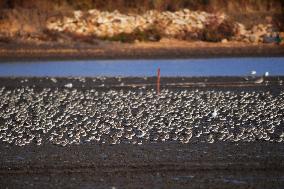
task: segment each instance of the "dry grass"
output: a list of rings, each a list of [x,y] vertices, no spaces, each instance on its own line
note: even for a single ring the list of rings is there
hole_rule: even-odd
[[[32,8],[37,8],[43,10],[54,10],[77,9],[92,9],[94,8],[106,10],[113,10],[117,9],[121,11],[143,11],[151,9],[154,9],[162,11],[175,11],[184,8],[189,8],[195,10],[220,11],[232,12],[245,11],[283,11],[284,7],[284,0],[39,0],[5,0],[0,0],[0,7],[13,8],[17,7]]]

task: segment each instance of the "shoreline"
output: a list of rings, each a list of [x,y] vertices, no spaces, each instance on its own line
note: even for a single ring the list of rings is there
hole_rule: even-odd
[[[156,83],[157,79],[155,76],[145,77],[71,77],[38,77],[34,76],[6,77],[0,76],[0,88],[4,87],[12,89],[20,87],[29,87],[59,89],[66,89],[65,85],[68,83],[72,83],[72,88],[84,90],[94,89],[102,91],[113,90],[131,90],[135,91],[143,89],[144,90],[156,90]],[[254,82],[260,77],[252,78],[254,77],[232,76],[221,76],[209,77],[161,77],[161,89],[179,90],[183,89],[190,90],[219,90],[221,91],[226,90],[237,91],[244,90],[267,91],[271,90],[277,93],[283,89],[282,81],[284,80],[284,76],[270,76],[265,78],[264,82],[258,83]],[[81,78],[84,82],[81,81],[77,78]]]
[[[114,42],[101,43],[96,45],[92,44],[81,43],[76,45],[46,44],[36,45],[38,44],[27,44],[23,43],[15,44],[0,44],[0,62],[12,61],[57,60],[78,60],[95,59],[102,60],[109,59],[113,60],[118,59],[173,59],[202,58],[245,57],[284,57],[284,45],[268,44],[250,44],[237,42],[221,43],[195,42],[190,42],[171,40],[167,41],[157,42],[148,42],[129,44]]]

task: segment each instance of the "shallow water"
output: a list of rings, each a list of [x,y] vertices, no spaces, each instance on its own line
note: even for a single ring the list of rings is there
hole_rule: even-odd
[[[155,76],[158,68],[161,68],[161,76],[241,76],[250,74],[253,70],[257,72],[257,75],[263,75],[266,71],[271,75],[284,75],[284,57],[276,57],[272,58],[221,58],[199,59],[160,60],[85,60],[63,61],[34,61],[26,63],[20,62],[12,62],[14,63],[4,62],[0,64],[0,76]]]

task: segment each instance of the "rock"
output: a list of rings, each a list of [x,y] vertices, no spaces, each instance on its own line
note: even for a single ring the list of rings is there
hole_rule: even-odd
[[[266,35],[266,31],[258,31],[254,33],[253,34],[259,37],[261,37],[265,35]]]
[[[183,9],[183,12],[187,14],[191,13],[190,12],[190,10],[188,9]]]
[[[83,16],[83,12],[79,10],[75,11],[73,13],[76,20],[78,20]]]
[[[201,29],[205,28],[203,27],[205,26],[201,23],[198,23],[196,26],[196,28]]]
[[[106,23],[110,21],[104,17],[98,17],[97,22],[99,24],[105,24]]]
[[[228,40],[227,39],[223,39],[222,38],[221,43],[228,43]]]
[[[247,31],[244,25],[240,23],[237,23],[236,26],[236,35],[245,35]]]
[[[276,42],[276,38],[274,37],[268,36],[264,36],[263,38],[263,42],[266,43],[275,43]]]
[[[253,43],[257,43],[259,41],[259,37],[256,35],[253,34],[249,36],[249,41]]]
[[[89,14],[93,15],[97,15],[101,12],[95,9],[92,9],[88,11]]]
[[[198,15],[197,20],[201,20],[199,21],[204,22],[207,20],[205,16],[203,15]]]
[[[222,14],[211,14],[204,12],[191,11],[187,9],[175,12],[167,12],[149,11],[141,15],[135,14],[122,14],[117,11],[111,12],[104,12],[94,9],[92,9],[85,13],[81,11],[74,11],[73,16],[61,18],[59,17],[52,21],[47,23],[47,28],[50,30],[60,32],[65,32],[87,36],[91,36],[95,35],[98,36],[111,37],[123,33],[131,33],[135,30],[143,31],[154,25],[165,34],[170,37],[180,37],[185,34],[203,30],[205,28],[205,24],[208,23],[209,19],[213,18],[220,22],[224,20],[226,16]],[[240,24],[240,33],[244,33],[245,29]]]
[[[247,38],[243,38],[242,41],[246,43],[250,43],[250,40]]]
[[[253,26],[251,30],[253,33],[259,32],[258,31],[258,26]]]
[[[64,17],[63,19],[63,23],[66,24],[75,23],[73,22],[77,21],[72,18],[68,17]]]
[[[177,19],[172,22],[179,25],[186,25],[187,23],[185,20]]]

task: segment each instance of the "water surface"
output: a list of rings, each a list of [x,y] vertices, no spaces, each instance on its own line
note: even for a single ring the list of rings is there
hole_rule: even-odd
[[[20,62],[12,62],[14,63],[5,62],[0,64],[0,76],[155,76],[158,68],[161,68],[161,76],[241,76],[250,74],[253,70],[257,72],[257,75],[261,75],[268,71],[270,75],[284,75],[284,57],[276,57],[272,58],[221,58],[199,59],[189,59],[167,60],[85,60],[63,61],[34,61],[26,63]]]

